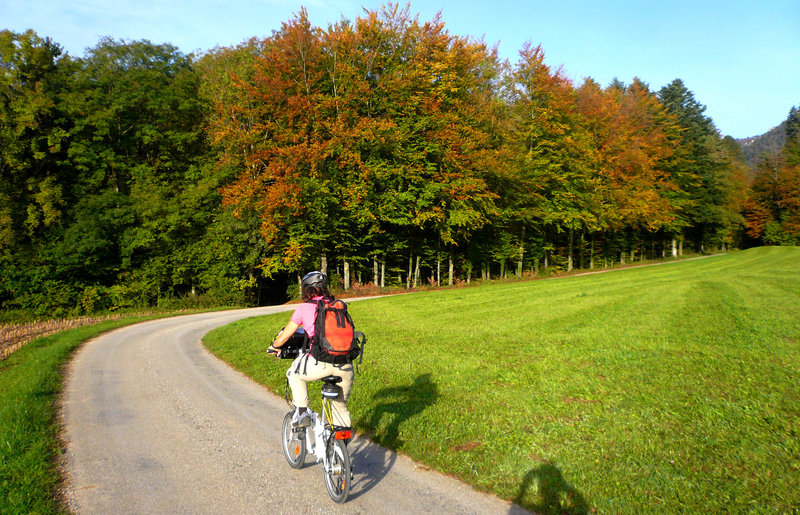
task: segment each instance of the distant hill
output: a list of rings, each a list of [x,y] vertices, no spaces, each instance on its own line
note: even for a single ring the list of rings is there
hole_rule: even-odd
[[[759,157],[764,153],[774,154],[780,152],[786,140],[786,120],[763,135],[736,140],[742,150],[746,163],[751,169],[755,169]]]

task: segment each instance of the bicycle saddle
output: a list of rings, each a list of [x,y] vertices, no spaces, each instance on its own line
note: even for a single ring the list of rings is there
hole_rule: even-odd
[[[340,382],[341,382],[342,378],[341,377],[330,375],[332,376],[327,376],[320,379],[323,382],[329,384],[336,384]]]

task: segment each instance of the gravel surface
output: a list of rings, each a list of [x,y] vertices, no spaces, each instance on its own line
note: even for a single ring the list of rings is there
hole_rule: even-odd
[[[476,491],[462,483],[432,471],[358,436],[349,444],[356,476],[347,503],[338,506],[328,497],[321,468],[308,457],[304,468],[293,471],[284,459],[280,444],[280,428],[287,407],[285,401],[218,360],[203,347],[200,340],[207,331],[241,318],[294,309],[291,305],[190,315],[147,322],[119,329],[89,342],[78,351],[69,368],[61,410],[66,453],[63,464],[67,485],[64,494],[69,509],[77,513],[446,513],[527,513],[516,506]]]

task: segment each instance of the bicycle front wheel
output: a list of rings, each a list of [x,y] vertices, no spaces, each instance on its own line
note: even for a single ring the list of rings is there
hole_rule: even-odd
[[[325,472],[325,481],[330,496],[336,503],[344,503],[349,495],[351,474],[350,461],[348,450],[343,441],[331,438],[328,443],[326,451],[327,455],[328,466]]]
[[[305,431],[311,428],[297,430],[292,427],[293,412],[288,412],[284,419],[282,430],[282,448],[287,461],[292,468],[298,469],[303,466],[306,454]]]

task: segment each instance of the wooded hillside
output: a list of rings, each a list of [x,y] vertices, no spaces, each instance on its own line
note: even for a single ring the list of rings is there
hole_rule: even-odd
[[[268,38],[188,56],[169,44],[104,39],[80,58],[63,54],[59,44],[34,33],[0,32],[0,303],[7,318],[24,313],[46,317],[163,304],[181,299],[212,304],[249,304],[283,299],[286,284],[305,271],[325,266],[345,288],[353,281],[410,287],[426,282],[454,282],[551,270],[595,267],[692,250],[698,253],[756,243],[797,243],[800,236],[797,118],[789,116],[785,149],[763,166],[751,189],[741,151],[733,138],[722,138],[691,91],[678,79],[656,91],[637,79],[603,86],[590,79],[576,85],[546,64],[544,48],[527,44],[515,62],[502,62],[485,43],[449,33],[441,19],[424,22],[393,6],[324,28],[312,27],[303,11]]]
[[[775,155],[780,153],[786,143],[786,128],[787,122],[783,121],[782,123],[761,135],[743,139],[737,140],[742,150],[746,164],[753,170],[757,168],[759,161],[766,155]]]

